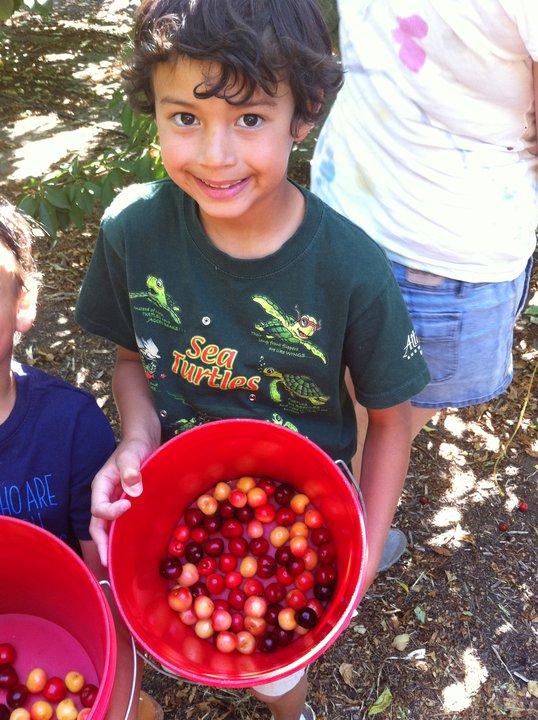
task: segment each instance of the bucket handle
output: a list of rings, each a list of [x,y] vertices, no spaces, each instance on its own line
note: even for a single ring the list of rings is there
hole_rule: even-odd
[[[335,463],[344,475],[349,482],[354,488],[357,494],[359,503],[361,507],[363,515],[366,520],[366,512],[365,505],[361,489],[359,483],[351,471],[346,463],[342,459],[337,459]]]
[[[133,658],[133,676],[128,704],[125,716],[125,720],[128,718],[131,711],[133,705],[136,688],[136,681],[137,651],[135,643],[132,635],[129,635],[130,639]],[[106,586],[112,591],[111,585],[109,581],[105,579],[99,581],[100,586]]]

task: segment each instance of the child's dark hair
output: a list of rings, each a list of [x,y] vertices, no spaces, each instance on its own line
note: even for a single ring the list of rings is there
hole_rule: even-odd
[[[154,114],[154,98],[152,84],[152,71],[157,64],[185,57],[218,64],[221,72],[195,88],[197,98],[222,97],[232,104],[240,104],[249,100],[258,86],[267,94],[275,96],[279,81],[285,80],[289,85],[295,101],[295,113],[292,124],[293,131],[299,122],[315,123],[320,120],[342,84],[342,69],[332,52],[330,35],[316,0],[143,0],[137,13],[134,35],[134,51],[123,71],[124,85],[131,105],[140,112]]]
[[[0,242],[14,257],[16,261],[16,277],[21,287],[29,291],[38,287],[40,282],[41,276],[37,269],[32,253],[32,245],[34,237],[32,226],[25,216],[10,203],[0,196]]]

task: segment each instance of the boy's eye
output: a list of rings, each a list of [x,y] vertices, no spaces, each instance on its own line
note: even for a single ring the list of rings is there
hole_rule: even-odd
[[[245,114],[240,117],[239,121],[239,125],[243,127],[252,128],[258,127],[262,123],[262,119],[259,115],[253,114]]]
[[[181,127],[187,127],[195,125],[198,123],[197,118],[193,114],[189,113],[181,112],[183,113],[178,113],[174,115],[172,119],[175,124]]]

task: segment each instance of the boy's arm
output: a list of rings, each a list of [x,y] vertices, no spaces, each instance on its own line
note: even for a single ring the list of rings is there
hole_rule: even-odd
[[[360,485],[366,509],[366,529],[369,554],[366,587],[370,585],[375,578],[389,529],[396,510],[407,472],[412,438],[411,431],[411,406],[409,402],[405,402],[383,410],[368,409],[368,427],[363,449]]]
[[[110,588],[105,585],[103,588],[113,615],[116,631],[118,653],[114,683],[111,699],[107,715],[107,720],[122,720],[126,717],[126,713],[133,688],[133,680],[135,684],[132,704],[127,720],[136,720],[138,712],[142,674],[140,663],[133,664],[134,660],[131,642],[129,633],[120,615]],[[96,546],[93,541],[80,541],[83,558],[86,564],[96,577],[98,581],[107,579],[107,574],[100,562]]]
[[[143,461],[160,445],[161,427],[138,353],[118,347],[112,383],[115,400],[120,415],[122,431],[122,438],[115,451],[95,477],[92,486],[92,520],[90,526],[90,532],[97,546],[102,564],[106,567],[107,561],[108,522],[118,517],[131,507],[127,499],[118,499],[123,489],[130,496],[139,496],[142,491],[140,468]]]

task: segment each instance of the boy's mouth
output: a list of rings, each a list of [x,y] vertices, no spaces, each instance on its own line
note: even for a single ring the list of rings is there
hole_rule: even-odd
[[[226,199],[236,196],[245,186],[249,179],[248,177],[235,181],[224,181],[206,180],[193,176],[197,184],[207,196],[213,199]]]

